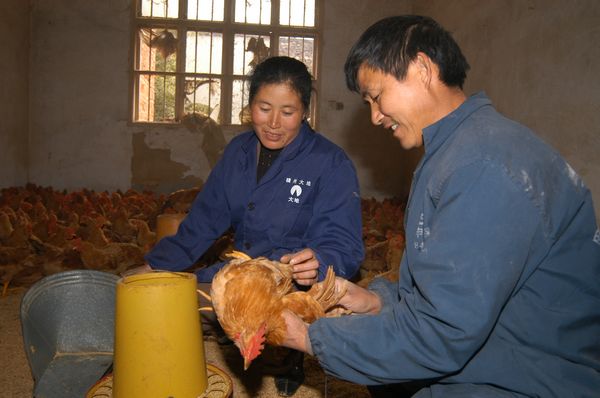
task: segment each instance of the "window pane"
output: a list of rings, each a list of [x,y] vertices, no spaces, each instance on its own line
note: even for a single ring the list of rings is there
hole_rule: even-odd
[[[290,26],[315,27],[315,0],[281,0],[280,7],[280,24],[286,26]]]
[[[314,76],[314,44],[315,46],[314,38],[308,37],[301,37],[281,36],[279,39],[279,45],[278,50],[280,55],[286,55],[297,59],[305,63],[310,73]]]
[[[141,16],[146,17],[173,18],[178,18],[179,0],[141,0],[141,5],[140,10],[141,12]]]
[[[222,73],[222,48],[223,42],[221,33],[188,31],[186,43],[186,64],[185,71],[189,73],[213,73],[218,74]]]
[[[221,79],[214,79],[195,77],[186,77],[185,82],[185,114],[197,113],[210,117],[217,122],[221,122],[219,116],[221,97]]]
[[[316,29],[317,0],[134,0],[137,13],[134,22],[136,37],[133,57],[133,120],[141,122],[183,122],[179,118],[185,115],[196,117],[207,115],[218,123],[244,124],[249,121],[247,78],[257,64],[275,53],[293,57],[304,62],[315,79],[318,69],[315,62],[318,57],[316,46],[319,33]],[[278,15],[272,20],[271,13],[276,10]],[[277,42],[270,43],[270,38],[277,38]],[[314,100],[310,112],[314,111]],[[228,15],[225,21],[225,10]]]
[[[194,20],[215,21],[224,21],[224,0],[188,0],[188,14],[187,12],[188,19]]]
[[[140,74],[136,82],[136,121],[159,122],[169,122],[174,121],[175,115],[175,76]]]
[[[235,22],[240,23],[265,24],[271,24],[271,0],[235,0]]]
[[[237,79],[233,81],[232,92],[232,101],[231,124],[245,124],[250,122],[250,113],[248,105],[248,82],[245,80]]]
[[[137,70],[146,71],[151,71],[174,72],[176,69],[177,32],[175,30],[155,29],[151,29],[143,28],[138,31],[137,39],[138,39],[137,47],[138,51],[136,61]]]
[[[270,37],[266,36],[239,34],[234,34],[234,66],[233,70],[235,75],[246,75],[253,70],[255,66],[270,55]]]

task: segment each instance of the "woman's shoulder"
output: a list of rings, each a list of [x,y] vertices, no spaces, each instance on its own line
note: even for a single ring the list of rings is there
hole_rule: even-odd
[[[342,170],[349,170],[354,173],[354,166],[352,161],[343,148],[342,148],[320,133],[318,132],[313,132],[308,148],[309,150],[305,152],[306,156],[304,160],[313,165],[317,165],[323,174],[333,173]]]
[[[313,151],[322,152],[327,153],[333,156],[338,156],[347,157],[347,156],[343,148],[342,148],[320,132],[314,131],[313,134],[314,143],[313,144]]]
[[[255,135],[253,130],[246,130],[236,134],[230,141],[228,145],[229,146],[233,145],[234,146],[241,146],[248,142],[252,140],[252,139]]]
[[[256,138],[254,133],[251,129],[247,131],[244,131],[237,134],[229,141],[225,148],[225,154],[229,153],[236,152],[240,150],[247,151],[252,145],[256,143]]]

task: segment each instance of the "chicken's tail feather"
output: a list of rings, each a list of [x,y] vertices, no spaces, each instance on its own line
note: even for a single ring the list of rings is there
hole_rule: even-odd
[[[326,311],[338,303],[345,293],[345,289],[339,292],[336,288],[336,277],[332,266],[329,266],[324,280],[316,284],[307,292],[320,304],[324,311]]]
[[[225,256],[234,259],[249,260],[253,259],[251,257],[246,254],[242,252],[233,250],[233,251],[226,253]]]

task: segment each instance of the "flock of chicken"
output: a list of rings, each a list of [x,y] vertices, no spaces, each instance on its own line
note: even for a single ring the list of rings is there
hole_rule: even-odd
[[[357,282],[361,285],[367,285],[374,276],[383,276],[393,281],[399,279],[399,265],[405,245],[404,220],[405,201],[395,198],[387,198],[379,201],[372,198],[362,200],[363,239],[365,247],[365,258],[361,266]]]
[[[70,269],[94,269],[118,274],[131,267],[143,264],[143,256],[156,242],[156,216],[165,213],[186,213],[200,188],[176,191],[168,195],[134,191],[98,192],[86,189],[72,192],[58,191],[51,188],[29,184],[22,187],[5,188],[0,191],[0,279],[3,296],[13,286],[29,286],[45,276]],[[362,199],[363,221],[363,235],[367,254],[358,279],[366,280],[375,275],[386,273],[394,277],[404,244],[404,234],[402,224],[404,203],[396,199]],[[229,231],[196,263],[197,268],[215,261],[231,248],[232,236]]]

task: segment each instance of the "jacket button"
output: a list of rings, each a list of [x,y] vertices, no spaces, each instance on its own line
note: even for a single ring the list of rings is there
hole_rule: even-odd
[[[247,209],[251,211],[254,210],[255,206],[255,203],[254,202],[250,202],[247,207]]]
[[[247,242],[244,243],[244,247],[247,251],[248,250],[251,248],[251,243]]]

